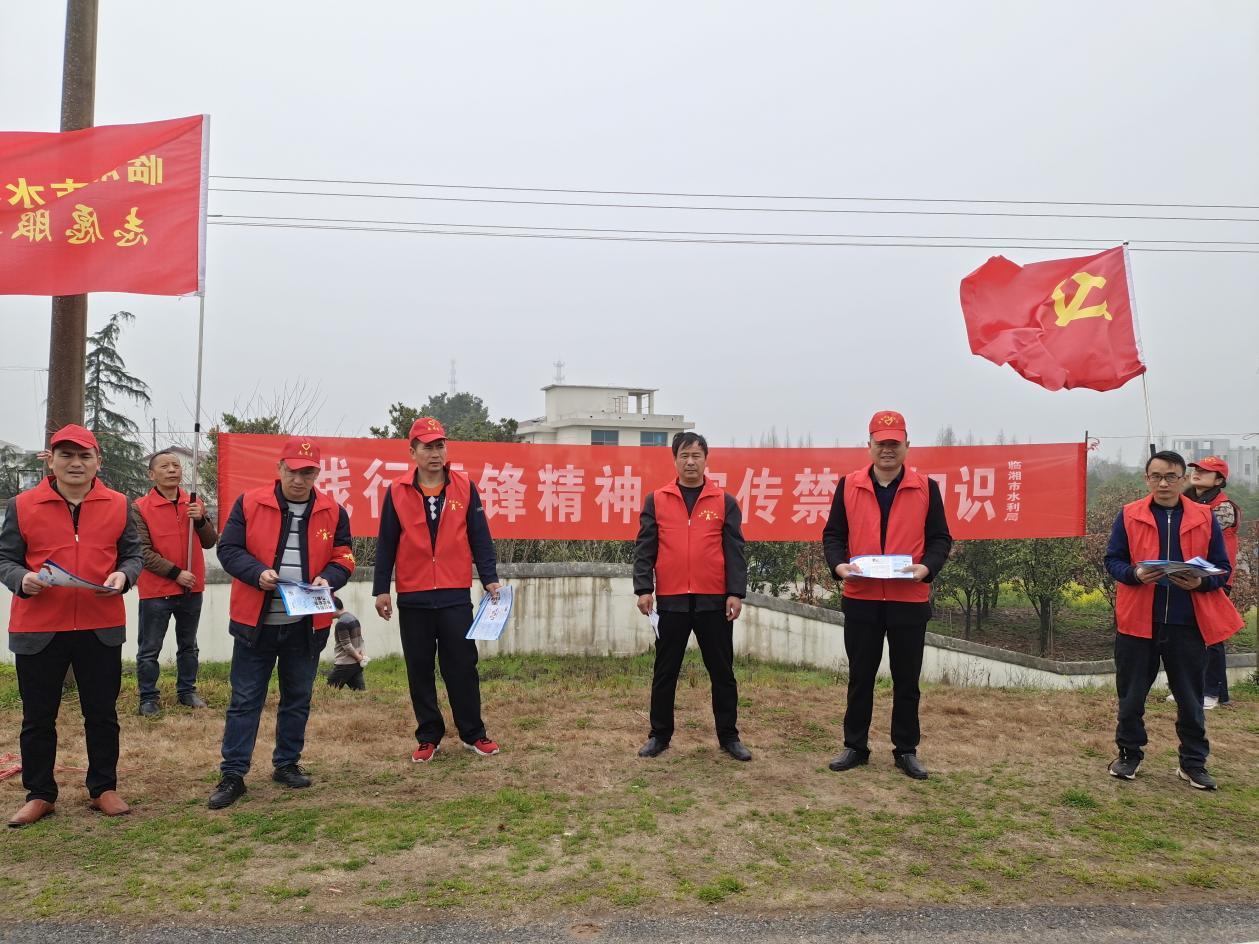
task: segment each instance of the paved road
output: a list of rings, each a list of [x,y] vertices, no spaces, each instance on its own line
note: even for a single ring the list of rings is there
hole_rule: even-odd
[[[1098,941],[1140,944],[1236,944],[1259,941],[1259,904],[1150,907],[1087,907],[1051,906],[1017,909],[926,908],[895,911],[867,911],[783,918],[779,917],[715,915],[704,918],[598,921],[515,927],[441,923],[423,924],[305,924],[256,926],[200,925],[128,928],[106,923],[20,923],[0,926],[0,942],[7,944],[248,944],[470,944],[571,944],[582,940],[602,944],[654,944],[674,941],[694,944],[829,944],[852,941],[867,944],[1093,944]]]

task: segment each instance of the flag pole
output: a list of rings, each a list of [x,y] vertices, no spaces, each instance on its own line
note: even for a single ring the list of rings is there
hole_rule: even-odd
[[[198,268],[198,291],[199,303],[193,433],[192,466],[189,495],[189,505],[197,500],[200,454],[204,336],[205,314],[205,263],[209,181],[208,164],[209,134],[209,115],[203,115],[200,202],[200,238]],[[189,517],[186,562],[191,570],[194,550],[195,529]]]
[[[1146,361],[1144,354],[1135,299],[1135,293],[1129,249],[1129,243],[1125,240],[1122,245],[1123,249],[1124,265],[1130,308],[1132,315],[1134,335],[1140,360],[1144,366]],[[1154,439],[1151,404],[1145,370],[1141,376],[1147,431],[1147,441],[1151,457],[1158,450]]]

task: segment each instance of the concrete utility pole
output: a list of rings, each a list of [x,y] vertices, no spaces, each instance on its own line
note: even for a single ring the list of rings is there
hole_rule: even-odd
[[[87,295],[54,296],[52,301],[48,392],[45,437],[67,423],[82,424],[84,420],[86,339],[87,327]],[[74,131],[93,127],[97,38],[98,0],[67,0],[60,131]]]

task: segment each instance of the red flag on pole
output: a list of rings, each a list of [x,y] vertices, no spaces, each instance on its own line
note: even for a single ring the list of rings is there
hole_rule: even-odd
[[[205,115],[143,124],[104,126],[66,133],[0,132],[0,294],[69,295],[106,291],[161,295],[196,294],[203,290],[207,131]]]
[[[1115,389],[1146,371],[1138,345],[1126,252],[1122,246],[1092,256],[1035,263],[1022,267],[1000,256],[993,257],[961,281],[961,300],[971,351],[997,364],[1010,364],[1021,376],[1050,390],[1081,387],[1102,391]]]

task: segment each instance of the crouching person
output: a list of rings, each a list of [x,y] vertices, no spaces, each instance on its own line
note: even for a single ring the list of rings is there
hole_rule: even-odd
[[[327,644],[332,612],[311,616],[289,616],[277,588],[281,580],[341,588],[354,570],[348,513],[331,498],[313,487],[319,471],[320,450],[313,442],[299,437],[288,440],[280,453],[277,481],[242,494],[235,502],[220,539],[218,554],[224,570],[231,576],[230,627],[234,640],[230,677],[232,691],[222,743],[221,780],[209,800],[210,809],[226,808],[243,795],[271,674],[278,667],[279,695],[272,779],[290,788],[308,788],[312,780],[299,765],[320,653]]]

